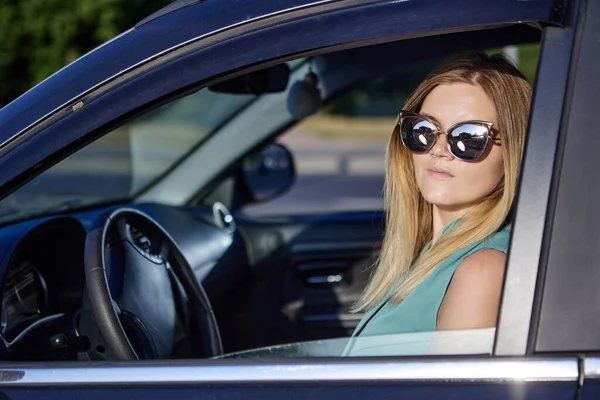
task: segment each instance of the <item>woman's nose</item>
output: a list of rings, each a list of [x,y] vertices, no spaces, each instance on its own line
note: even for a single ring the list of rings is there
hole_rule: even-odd
[[[432,156],[440,158],[441,157],[451,160],[455,158],[449,150],[447,139],[447,134],[439,134],[435,143],[430,152]]]

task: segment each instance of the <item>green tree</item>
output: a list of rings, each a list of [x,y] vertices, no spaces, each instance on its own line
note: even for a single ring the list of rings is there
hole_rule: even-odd
[[[0,107],[5,105],[36,84],[75,59],[136,24],[140,20],[172,1],[173,0],[1,0],[0,5]]]

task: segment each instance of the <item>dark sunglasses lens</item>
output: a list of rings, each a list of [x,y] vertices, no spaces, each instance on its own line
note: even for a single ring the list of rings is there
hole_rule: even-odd
[[[413,116],[402,116],[400,123],[400,131],[402,140],[405,146],[410,150],[414,152],[424,152],[430,150],[436,140],[437,129],[433,124],[419,117]]]
[[[448,134],[448,140],[452,153],[457,157],[464,160],[476,160],[482,155],[486,148],[488,136],[488,129],[486,125],[470,124],[464,124],[456,127]]]

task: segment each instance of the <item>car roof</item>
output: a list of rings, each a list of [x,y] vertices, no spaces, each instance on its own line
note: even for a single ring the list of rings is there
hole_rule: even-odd
[[[134,66],[150,59],[170,49],[225,27],[314,4],[332,3],[337,0],[323,0],[319,1],[301,0],[257,1],[221,0],[178,0],[146,18],[130,29],[88,53],[51,76],[0,110],[0,143],[23,130],[45,116],[105,81]]]

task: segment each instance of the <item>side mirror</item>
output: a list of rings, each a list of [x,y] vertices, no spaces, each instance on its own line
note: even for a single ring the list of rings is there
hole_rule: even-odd
[[[289,189],[295,181],[295,170],[292,153],[284,146],[277,143],[272,143],[255,153],[245,158],[242,165],[242,175],[245,183],[255,202],[262,202],[276,197]]]

